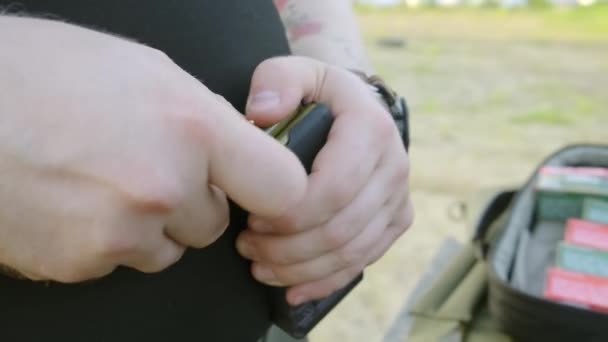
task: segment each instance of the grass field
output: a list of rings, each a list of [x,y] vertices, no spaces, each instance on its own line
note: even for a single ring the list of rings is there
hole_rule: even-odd
[[[608,142],[608,6],[575,10],[545,9],[509,11],[496,9],[410,10],[401,8],[390,10],[359,9],[360,21],[372,61],[377,71],[407,97],[411,108],[412,143],[411,156],[412,171],[411,186],[416,213],[416,223],[382,260],[370,268],[363,283],[315,330],[311,337],[313,342],[336,341],[381,341],[442,240],[450,236],[462,241],[468,237],[471,214],[461,220],[449,219],[447,212],[458,203],[471,203],[490,190],[520,185],[544,156],[564,145],[577,142]],[[380,38],[403,39],[406,44],[400,48],[383,47],[376,43]]]

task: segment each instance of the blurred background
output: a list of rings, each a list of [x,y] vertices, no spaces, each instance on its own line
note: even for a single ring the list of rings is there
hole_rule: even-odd
[[[383,258],[366,272],[365,279],[317,328],[310,337],[313,342],[336,341],[392,341],[385,336],[394,328],[413,289],[425,272],[432,271],[431,259],[445,239],[466,240],[471,234],[470,222],[476,218],[472,208],[484,195],[496,190],[521,185],[546,155],[567,144],[585,142],[608,142],[608,0],[369,0],[355,2],[368,53],[376,71],[409,100],[412,139],[411,156],[411,189],[416,212],[415,224]]]

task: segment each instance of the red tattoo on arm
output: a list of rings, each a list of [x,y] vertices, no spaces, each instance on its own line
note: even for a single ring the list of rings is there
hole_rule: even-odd
[[[288,38],[291,42],[294,42],[301,38],[308,36],[319,34],[324,28],[324,24],[320,21],[312,19],[309,14],[299,8],[295,1],[285,0],[273,0],[274,5],[278,10],[285,26]]]
[[[303,37],[320,33],[323,28],[323,24],[320,22],[312,21],[306,22],[296,23],[288,28],[288,32],[290,37],[290,39],[297,40]]]
[[[273,0],[274,3],[279,12],[283,11],[283,10],[287,4],[288,0]]]

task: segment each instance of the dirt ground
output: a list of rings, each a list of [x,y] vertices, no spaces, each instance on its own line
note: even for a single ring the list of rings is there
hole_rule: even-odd
[[[384,258],[366,271],[366,279],[318,327],[311,335],[312,342],[337,341],[381,341],[442,241],[448,236],[463,241],[470,234],[468,221],[475,218],[470,212],[466,218],[450,218],[448,212],[460,203],[469,203],[492,189],[516,186],[524,181],[544,156],[564,145],[577,142],[608,142],[608,36],[592,27],[562,24],[561,20],[533,14],[482,13],[478,11],[425,11],[362,12],[359,17],[375,69],[408,98],[411,109],[411,189],[416,212],[416,220],[411,230],[402,237]],[[404,39],[404,47],[381,47],[376,40],[385,37]]]

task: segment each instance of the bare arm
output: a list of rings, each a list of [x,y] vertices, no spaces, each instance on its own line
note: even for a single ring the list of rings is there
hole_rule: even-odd
[[[296,203],[305,192],[306,176],[301,164],[293,154],[260,130],[248,123],[229,105],[157,50],[95,31],[57,21],[0,15],[0,232],[0,272],[7,268],[30,279],[75,282],[102,277],[120,265],[146,272],[160,271],[178,260],[187,246],[203,247],[217,239],[226,227],[230,216],[226,198],[260,204],[256,208],[241,204],[249,212],[266,211],[265,216],[279,216],[290,201]],[[249,155],[238,160],[261,163],[255,169],[268,180],[256,180],[256,171],[248,175],[247,180],[233,172],[240,169],[231,158],[236,154]],[[284,192],[288,197],[260,190],[278,184],[275,190]],[[245,140],[247,149],[239,147]],[[263,194],[269,198],[252,198]],[[283,178],[290,184],[279,184]]]
[[[371,68],[365,54],[359,30],[350,0],[274,0],[285,26],[291,49],[294,54],[312,57],[327,63],[347,68],[351,68],[369,72]]]

